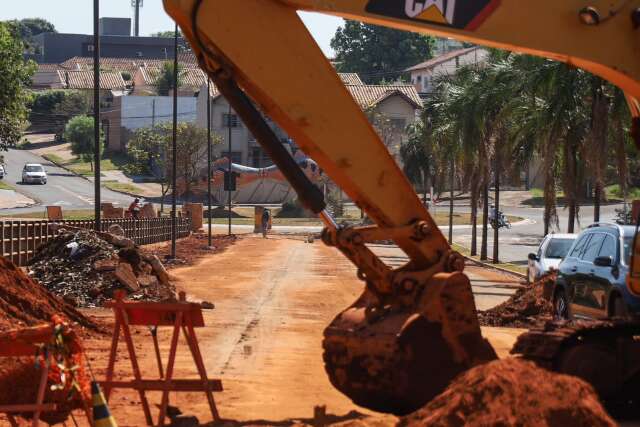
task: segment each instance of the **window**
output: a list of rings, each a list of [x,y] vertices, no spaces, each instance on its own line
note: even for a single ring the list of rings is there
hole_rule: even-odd
[[[230,156],[229,157],[229,152],[223,152],[221,153],[221,157],[226,158],[231,158],[232,163],[238,164],[242,164],[242,152],[234,152],[232,151]]]
[[[404,130],[406,126],[406,120],[401,118],[391,118],[390,121],[391,125],[393,129],[400,132],[404,131]]]
[[[417,77],[417,82],[421,82],[422,81],[422,77],[423,76],[419,75]]]
[[[628,236],[624,238],[624,258],[626,266],[631,264],[631,257],[633,250],[634,237]]]
[[[232,127],[230,128],[235,128],[240,127],[240,125],[238,117],[236,114],[231,114],[223,113],[222,116],[222,127],[227,128]]]
[[[561,259],[566,256],[574,241],[573,239],[561,239],[557,238],[555,239],[551,239],[547,247],[545,256],[547,257],[545,258]]]
[[[581,237],[580,237],[573,250],[571,251],[570,256],[571,257],[579,258],[582,253],[587,242],[591,236],[592,235],[588,234]]]
[[[89,52],[93,52],[94,50],[94,46],[93,44],[89,44],[88,46],[87,44],[87,51]]]
[[[583,255],[581,259],[586,262],[593,262],[598,255],[601,246],[604,239],[605,235],[601,233],[593,234],[592,237],[585,247]]]
[[[598,256],[607,256],[611,257],[615,261],[617,258],[617,243],[615,238],[610,235],[606,235],[606,236],[599,252]]]

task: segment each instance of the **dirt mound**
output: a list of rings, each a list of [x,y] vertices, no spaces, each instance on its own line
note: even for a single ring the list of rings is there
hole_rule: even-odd
[[[235,235],[217,235],[213,236],[211,248],[208,245],[208,235],[205,233],[196,233],[177,241],[176,246],[176,259],[170,259],[171,247],[171,242],[165,242],[146,246],[140,251],[148,256],[156,256],[163,261],[168,269],[183,266],[192,265],[205,256],[222,252],[237,241],[238,237]]]
[[[537,367],[534,363],[513,358],[496,361],[473,368],[460,376],[441,394],[422,409],[401,419],[397,426],[497,426],[557,426],[612,427],[617,424],[610,418],[601,405],[595,392],[589,384],[577,378],[550,372]]]
[[[169,283],[166,271],[158,259],[141,253],[128,239],[104,233],[99,234],[86,230],[66,229],[62,228],[56,237],[39,247],[29,265],[29,274],[36,279],[48,290],[73,305],[83,307],[101,306],[106,300],[112,299],[116,290],[125,290],[130,300],[146,300],[157,301],[175,298],[173,286]]]
[[[98,328],[95,324],[68,304],[52,295],[40,285],[34,281],[7,259],[0,257],[0,332],[25,326],[33,326],[45,322],[49,322],[54,314],[61,314],[71,321],[91,329]]]
[[[500,326],[526,328],[533,326],[541,322],[551,320],[553,316],[553,307],[550,296],[550,292],[556,279],[556,274],[551,274],[545,276],[538,281],[524,288],[518,290],[510,299],[499,305],[489,310],[477,312],[481,326]]]

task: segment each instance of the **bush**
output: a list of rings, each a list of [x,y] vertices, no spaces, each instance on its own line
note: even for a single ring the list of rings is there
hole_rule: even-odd
[[[81,160],[91,163],[91,170],[93,170],[93,158],[95,150],[94,125],[94,121],[93,117],[83,116],[76,116],[70,120],[65,129],[64,136],[66,140],[70,142],[72,153],[79,156]],[[101,153],[103,149],[103,135],[101,135],[101,142],[99,146]]]

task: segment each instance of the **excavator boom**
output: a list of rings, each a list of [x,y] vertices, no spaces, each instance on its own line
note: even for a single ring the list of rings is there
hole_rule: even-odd
[[[301,200],[325,221],[324,242],[337,248],[354,263],[366,286],[363,295],[350,307],[338,315],[325,331],[324,360],[332,383],[359,404],[381,411],[404,413],[417,409],[440,392],[456,374],[496,357],[494,350],[481,336],[469,280],[462,272],[465,261],[452,250],[408,181],[307,30],[296,11],[302,10],[325,13],[405,30],[455,38],[484,45],[543,56],[581,67],[612,81],[626,91],[630,105],[637,116],[640,91],[640,0],[603,1],[557,0],[323,0],[164,0],[165,8],[181,27],[204,69],[295,188]],[[263,113],[276,122],[377,225],[366,227],[338,227],[324,209],[321,194],[303,176],[264,122]],[[408,264],[395,270],[384,264],[365,244],[384,239],[393,239],[411,260]]]

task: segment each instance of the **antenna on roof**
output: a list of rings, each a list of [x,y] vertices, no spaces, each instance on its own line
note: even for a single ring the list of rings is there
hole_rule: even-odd
[[[134,36],[139,37],[140,24],[139,17],[140,8],[143,6],[143,0],[131,0],[131,5],[134,9],[134,13],[135,19]]]

